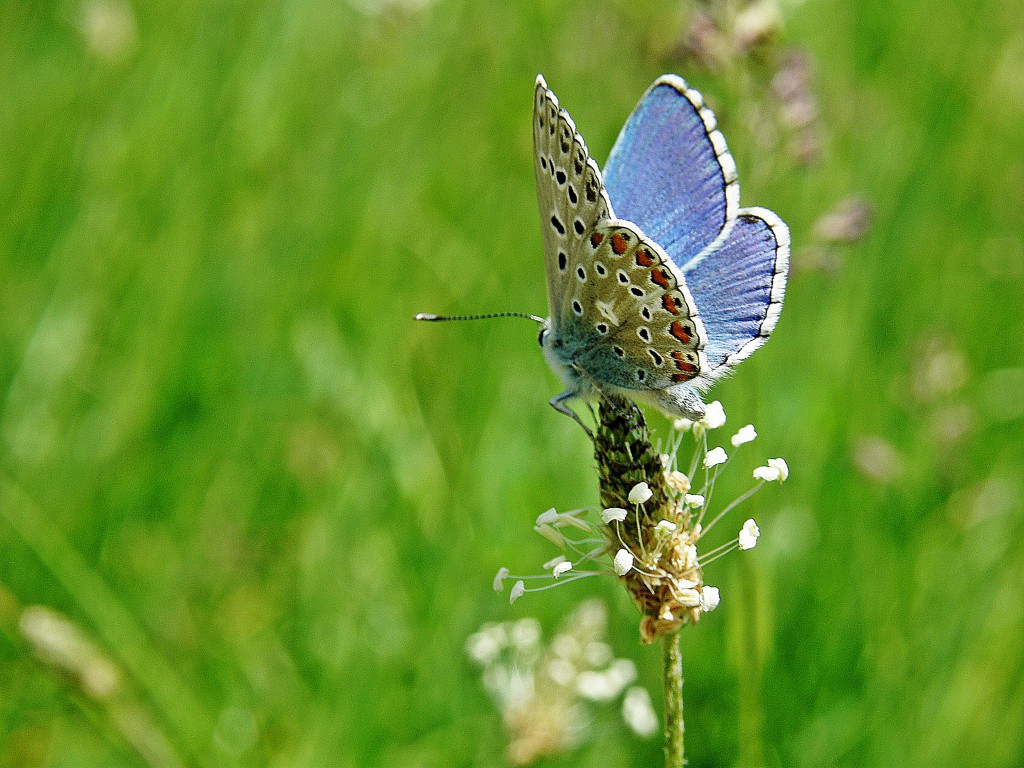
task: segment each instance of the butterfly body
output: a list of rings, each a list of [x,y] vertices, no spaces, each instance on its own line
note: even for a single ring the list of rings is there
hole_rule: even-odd
[[[662,76],[646,93],[621,132],[602,177],[574,123],[538,75],[534,103],[535,167],[544,245],[550,315],[539,336],[545,358],[567,387],[551,404],[575,418],[564,402],[610,392],[648,403],[673,416],[701,417],[705,407],[699,394],[762,344],[774,328],[782,302],[788,268],[789,234],[781,219],[765,209],[739,209],[735,165],[704,101],[677,76]]]

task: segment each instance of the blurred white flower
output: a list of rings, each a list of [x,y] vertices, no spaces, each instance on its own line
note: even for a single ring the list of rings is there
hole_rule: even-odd
[[[601,514],[602,523],[609,524],[613,521],[624,521],[627,515],[627,511],[624,509],[616,507],[612,507],[604,510]]]
[[[622,576],[629,572],[633,566],[634,558],[633,554],[626,549],[620,548],[614,557],[613,562],[613,570],[617,575]]]
[[[705,496],[698,494],[686,494],[684,497],[684,501],[686,505],[694,508],[703,506],[705,501]]]
[[[748,424],[740,429],[731,439],[731,444],[735,447],[751,442],[758,436],[752,424]]]
[[[674,429],[680,432],[687,432],[692,428],[694,423],[691,419],[685,418],[679,418],[674,421],[673,424]]]
[[[561,563],[565,562],[567,558],[563,555],[559,555],[542,564],[542,567],[545,571],[553,568]]]
[[[572,563],[563,559],[563,561],[556,564],[552,569],[552,576],[556,578],[572,569]]]
[[[624,697],[622,713],[624,721],[637,735],[646,738],[653,736],[658,731],[659,723],[651,701],[651,697],[646,689],[638,686],[629,689]]]
[[[760,532],[759,528],[753,519],[748,519],[742,527],[738,538],[740,550],[747,550],[751,549],[756,545]]]
[[[716,447],[708,451],[708,452],[704,458],[703,465],[706,468],[711,468],[722,464],[726,462],[728,457],[724,449],[720,447]]]
[[[718,428],[722,426],[726,423],[726,416],[721,402],[717,400],[707,404],[704,416],[700,420],[700,424],[705,428],[709,430]]]
[[[643,504],[649,500],[654,494],[646,482],[641,482],[633,486],[628,495],[629,502],[633,504]]]

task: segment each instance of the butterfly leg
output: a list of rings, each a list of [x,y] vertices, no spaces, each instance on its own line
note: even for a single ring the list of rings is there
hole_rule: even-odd
[[[579,395],[573,390],[567,390],[552,398],[549,403],[555,410],[573,419],[586,433],[592,441],[594,438],[593,432],[586,426],[577,413],[564,404],[566,400],[573,399]]]

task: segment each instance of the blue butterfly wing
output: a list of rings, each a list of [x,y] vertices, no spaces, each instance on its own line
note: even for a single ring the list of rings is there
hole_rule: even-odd
[[[665,75],[658,79],[642,98],[624,126],[609,157],[604,174],[605,185],[617,216],[637,224],[647,236],[659,244],[680,269],[720,237],[738,212],[739,191],[735,165],[711,110],[705,106],[701,95],[677,76]]]
[[[760,208],[741,209],[725,239],[692,260],[682,270],[706,330],[707,337],[705,351],[710,370],[706,374],[714,379],[751,354],[765,342],[775,327],[782,307],[789,267],[790,236],[787,226],[773,212]]]

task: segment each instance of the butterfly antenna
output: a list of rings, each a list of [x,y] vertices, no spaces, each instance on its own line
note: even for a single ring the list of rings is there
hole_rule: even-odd
[[[529,313],[509,312],[471,315],[452,316],[440,315],[428,313],[419,313],[413,318],[416,320],[434,322],[488,319],[510,317],[515,317],[533,320],[539,324],[544,325],[547,321],[543,318]]]

